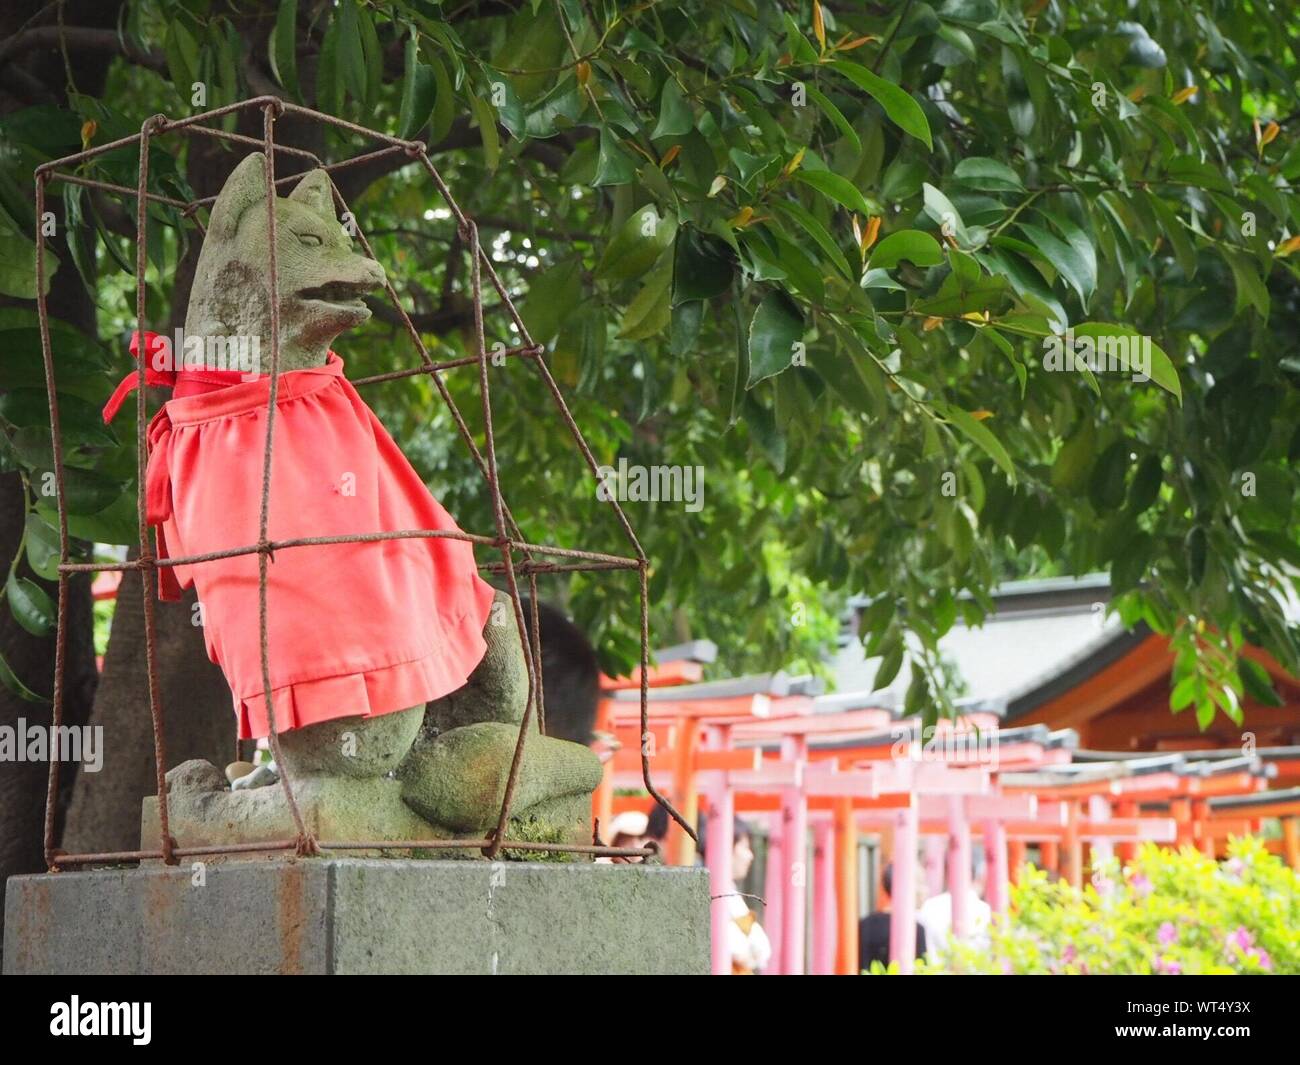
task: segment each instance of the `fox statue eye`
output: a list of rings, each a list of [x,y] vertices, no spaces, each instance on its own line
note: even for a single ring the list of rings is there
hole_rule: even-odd
[[[322,244],[322,240],[318,235],[307,233],[299,233],[298,238],[301,243],[308,246],[318,246]]]

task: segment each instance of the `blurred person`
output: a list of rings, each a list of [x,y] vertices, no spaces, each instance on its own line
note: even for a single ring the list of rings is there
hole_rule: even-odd
[[[769,940],[756,915],[750,908],[742,887],[754,863],[753,835],[749,825],[740,818],[733,822],[733,842],[731,860],[732,892],[725,897],[730,923],[728,929],[728,945],[731,958],[731,972],[735,975],[751,975],[764,968],[771,960],[772,948]],[[701,858],[705,857],[706,838],[701,841]]]
[[[891,921],[893,878],[893,867],[890,861],[884,867],[881,877],[881,892],[878,898],[878,908],[859,922],[859,969],[868,970],[874,960],[887,967],[890,957]],[[915,957],[919,959],[926,953],[926,928],[917,920],[916,930]]]
[[[652,840],[658,843],[662,849],[667,839],[670,825],[670,819],[667,809],[656,801],[651,807],[649,811],[646,830],[646,836],[648,840]]]
[[[546,735],[589,746],[595,737],[593,730],[600,698],[600,671],[596,652],[583,630],[566,617],[561,609],[540,601],[537,605],[540,637],[542,686]],[[523,597],[521,603],[526,630],[532,635],[532,605],[529,598]]]
[[[947,947],[952,935],[952,896],[950,891],[946,890],[925,901],[918,911],[917,918],[926,931],[927,955],[930,959],[937,959]],[[968,926],[964,941],[977,946],[987,944],[992,916],[991,908],[983,899],[984,883],[977,862],[973,859],[972,877],[967,893],[966,907]]]
[[[609,847],[635,849],[643,848],[647,841],[648,816],[644,811],[630,810],[618,814],[610,824],[610,839],[606,842]],[[627,856],[604,856],[596,861],[609,864],[635,864],[643,862],[644,858]]]

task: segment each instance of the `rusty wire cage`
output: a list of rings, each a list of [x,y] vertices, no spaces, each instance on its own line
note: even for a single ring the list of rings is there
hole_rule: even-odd
[[[482,300],[482,276],[485,271],[523,342],[503,353],[533,364],[593,477],[599,481],[598,466],[544,359],[544,348],[533,341],[491,259],[479,243],[476,223],[463,212],[420,141],[404,140],[271,96],[260,96],[178,120],[159,114],[144,121],[138,134],[40,165],[34,172],[37,222],[44,217],[46,186],[56,179],[136,199],[136,327],[141,340],[136,395],[138,557],[120,562],[72,562],[70,554],[61,439],[45,281],[44,227],[36,225],[37,302],[52,434],[60,548],[56,651],[52,725],[56,731],[62,724],[69,579],[74,572],[141,571],[149,705],[152,722],[161,840],[157,850],[67,854],[53,846],[60,760],[50,758],[44,829],[44,853],[48,868],[157,859],[175,865],[181,857],[292,850],[302,857],[330,850],[393,850],[477,849],[492,859],[502,850],[638,857],[652,856],[656,850],[604,847],[595,834],[591,846],[507,840],[506,830],[524,752],[524,738],[534,715],[544,723],[536,574],[580,570],[635,570],[638,574],[640,621],[640,708],[642,737],[648,732],[648,560],[618,500],[604,492],[634,553],[628,557],[526,542],[502,496],[495,447]],[[409,841],[332,841],[316,839],[304,824],[280,748],[270,681],[267,598],[268,563],[273,552],[327,544],[377,541],[410,537],[447,537],[501,550],[501,562],[480,563],[481,570],[504,574],[528,671],[528,697],[495,830],[486,839]],[[436,363],[387,277],[384,287],[420,357],[420,366],[354,380],[356,386],[418,375],[429,375],[489,489],[496,535],[477,535],[457,530],[406,529],[377,533],[270,541],[268,535],[273,440],[279,377],[279,292],[276,259],[275,188],[300,176],[275,178],[276,153],[298,156],[329,174],[336,207],[350,211],[332,176],[343,167],[403,153],[424,168],[454,219],[460,241],[470,256],[475,355]],[[214,202],[216,196],[185,202],[148,191],[150,140],[171,132],[213,137],[263,150],[268,214],[271,354],[258,542],[200,555],[158,559],[151,545],[145,507],[147,360],[145,356],[147,206],[151,200],[176,208],[202,228],[195,211]],[[295,839],[180,848],[169,832],[163,716],[155,639],[154,602],[158,566],[192,565],[254,552],[259,556],[259,633],[263,692],[269,711],[269,742],[297,834]],[[382,143],[382,148],[335,163],[324,163],[314,152],[275,143],[275,120],[286,112]],[[484,447],[477,445],[441,375],[449,369],[477,364],[484,429]],[[130,145],[139,145],[138,182],[134,189],[61,170]],[[204,124],[244,110],[262,110],[263,138],[257,139]],[[641,762],[645,789],[693,839],[696,833],[651,783],[648,746],[642,741]],[[519,576],[527,577],[532,608],[532,635],[529,639],[519,588]],[[367,257],[376,256],[359,226],[356,235]]]

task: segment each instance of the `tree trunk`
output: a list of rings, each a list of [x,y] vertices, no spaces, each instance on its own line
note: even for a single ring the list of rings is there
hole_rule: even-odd
[[[44,870],[43,833],[48,767],[47,762],[0,761],[0,943],[3,938],[3,900],[8,876]],[[77,727],[88,722],[98,678],[94,655],[90,579],[83,575],[69,581],[63,722]],[[19,627],[6,603],[0,605],[0,653],[22,685],[48,700],[53,692],[55,636],[36,637]],[[67,106],[62,61],[55,55],[33,55],[11,63],[0,89],[0,114],[8,114],[37,102]],[[65,266],[52,277],[47,302],[51,316],[95,336],[95,304],[75,272],[65,243],[61,199],[56,196],[49,201],[58,225],[50,248]],[[18,473],[0,475],[0,559],[7,565],[19,548],[28,502]],[[0,728],[16,728],[20,722],[47,730],[52,720],[52,703],[29,701],[0,685]],[[69,2],[65,16],[84,25],[113,26],[117,11],[116,3]],[[79,773],[77,764],[65,762],[61,767],[55,827],[56,846],[60,838],[66,808]],[[0,14],[0,39],[5,38],[43,6],[38,0],[5,5]],[[94,57],[76,70],[81,91],[98,93],[103,87],[108,60]],[[39,583],[54,598],[58,585],[37,578],[23,561],[17,572]],[[32,307],[31,303],[6,299],[5,304]]]

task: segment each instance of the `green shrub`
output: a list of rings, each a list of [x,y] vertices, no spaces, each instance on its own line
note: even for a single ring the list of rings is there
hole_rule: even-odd
[[[1038,974],[1300,974],[1300,877],[1254,838],[1232,840],[1228,859],[1220,863],[1189,847],[1177,852],[1147,844],[1123,870],[1115,860],[1101,865],[1081,891],[1063,882],[1051,883],[1043,872],[1028,866],[1013,892],[1010,919],[996,923],[987,946],[980,948],[954,943],[940,964],[918,965],[918,972]]]

